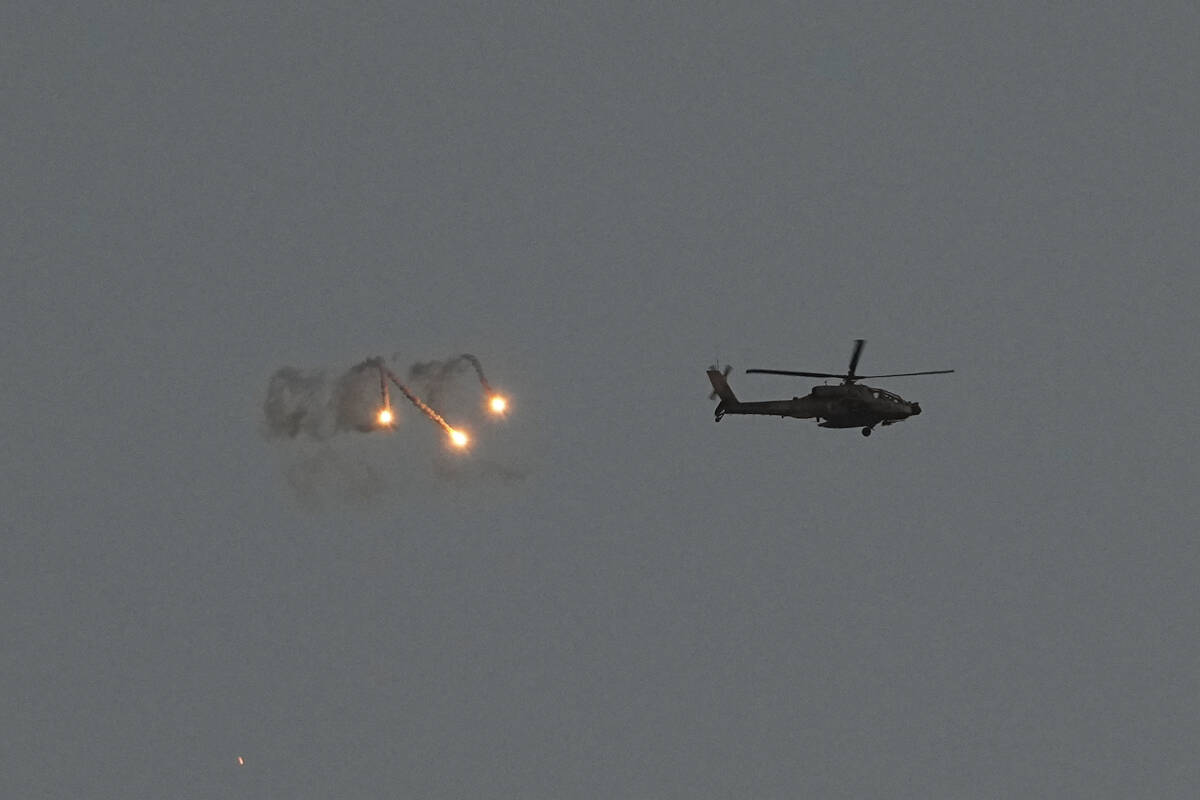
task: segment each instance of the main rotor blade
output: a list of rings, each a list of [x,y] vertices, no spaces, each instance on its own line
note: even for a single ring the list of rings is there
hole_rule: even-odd
[[[855,370],[861,354],[865,341],[861,339],[855,339],[855,345],[849,365],[847,376],[852,379],[855,377]]]
[[[848,376],[839,374],[799,371],[789,371],[765,369],[747,369],[746,374],[757,373],[782,375],[827,378],[844,378]]]
[[[955,372],[955,370],[942,370],[938,371],[929,371],[878,375],[858,376],[858,379],[868,379],[894,377],[924,375],[943,374],[947,374]]]

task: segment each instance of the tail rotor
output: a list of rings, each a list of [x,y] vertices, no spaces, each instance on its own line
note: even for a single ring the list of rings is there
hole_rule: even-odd
[[[732,369],[732,365],[726,365],[721,372],[721,377],[727,379]],[[711,400],[715,400],[719,397],[717,390],[715,389],[710,393],[709,398]],[[720,367],[716,364],[709,367],[709,371],[717,371]]]

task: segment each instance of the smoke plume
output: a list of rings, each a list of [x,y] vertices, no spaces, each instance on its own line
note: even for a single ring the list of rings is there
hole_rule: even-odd
[[[262,430],[267,439],[286,442],[280,450],[284,478],[303,506],[316,510],[331,506],[362,506],[435,490],[438,485],[473,487],[517,484],[527,476],[527,470],[511,462],[514,447],[495,437],[481,437],[478,445],[468,446],[467,432],[505,412],[503,404],[488,417],[478,405],[464,402],[462,376],[472,371],[486,394],[494,395],[477,357],[464,354],[441,361],[416,362],[409,369],[410,380],[402,383],[381,357],[368,358],[343,371],[281,367],[270,377],[263,406]],[[411,450],[411,428],[402,420],[384,420],[380,410],[392,411],[397,391],[449,438],[450,448]],[[339,436],[353,432],[376,433],[374,437]],[[442,413],[466,428],[452,427]]]
[[[375,416],[378,406],[376,388],[381,359],[366,359],[335,378],[323,370],[307,371],[291,367],[280,368],[270,379],[263,408],[266,434],[268,438],[295,438],[302,435],[319,441],[347,431],[371,432],[376,429]]]

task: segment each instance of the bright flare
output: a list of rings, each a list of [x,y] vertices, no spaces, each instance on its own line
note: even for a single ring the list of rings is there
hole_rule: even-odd
[[[504,413],[507,408],[507,401],[505,397],[497,394],[492,396],[490,400],[490,407],[493,412],[499,414]]]
[[[391,424],[394,418],[391,410],[385,407],[378,413],[378,421],[380,425],[387,426]]]
[[[453,444],[457,447],[461,448],[466,446],[470,438],[464,433],[454,429],[450,429],[448,433]]]

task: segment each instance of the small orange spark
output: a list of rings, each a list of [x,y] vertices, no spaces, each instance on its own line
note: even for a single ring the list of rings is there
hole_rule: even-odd
[[[462,448],[466,446],[469,441],[469,437],[464,433],[455,429],[449,429],[448,434],[453,444],[457,447]]]
[[[390,408],[385,407],[379,411],[378,417],[378,421],[381,426],[389,426],[393,421],[394,417]]]
[[[244,766],[244,759],[241,755],[237,757],[237,762],[239,766]]]
[[[495,394],[490,399],[490,408],[494,413],[501,414],[505,412],[507,408],[507,400],[503,395]]]

